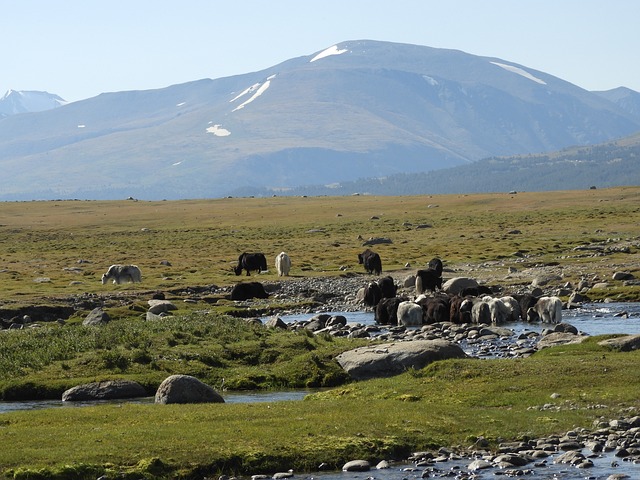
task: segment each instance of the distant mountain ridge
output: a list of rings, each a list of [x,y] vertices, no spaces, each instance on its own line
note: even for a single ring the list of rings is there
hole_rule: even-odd
[[[31,113],[44,111],[59,107],[68,103],[57,95],[39,91],[22,91],[8,90],[0,100],[0,118],[23,113]]]
[[[0,200],[44,198],[120,198],[163,199],[217,197],[248,189],[287,190],[303,185],[342,183],[364,178],[414,174],[473,164],[484,158],[554,151],[574,145],[593,145],[640,132],[640,116],[633,107],[633,91],[615,94],[587,91],[551,75],[503,59],[475,56],[460,51],[367,40],[345,41],[307,56],[295,58],[261,71],[212,80],[206,79],[154,90],[107,93],[39,113],[13,115],[0,120],[0,166],[7,181],[0,185]]]
[[[542,154],[487,158],[470,164],[427,172],[407,174],[398,174],[376,178],[364,178],[348,182],[339,182],[327,185],[311,184],[288,189],[250,188],[240,188],[230,194],[234,196],[298,196],[391,195],[471,194],[476,193],[502,193],[530,191],[577,190],[582,189],[640,185],[640,133],[619,140],[596,145],[572,147],[559,151]]]

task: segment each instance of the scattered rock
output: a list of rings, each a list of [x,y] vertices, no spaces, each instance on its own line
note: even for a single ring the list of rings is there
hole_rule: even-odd
[[[634,275],[628,272],[615,272],[612,277],[613,280],[619,281],[632,280],[635,278]]]
[[[194,403],[224,403],[224,398],[211,387],[192,376],[186,375],[171,375],[162,382],[158,388],[155,395],[155,403],[162,404],[171,404],[175,403],[179,404]]]
[[[359,380],[380,377],[397,375],[411,368],[420,369],[435,361],[453,358],[463,358],[467,357],[461,347],[446,340],[436,339],[438,340],[417,340],[409,342],[399,342],[359,348],[345,352],[337,356],[336,359],[342,368],[353,378]]]
[[[80,385],[65,391],[62,396],[62,401],[86,401],[135,398],[148,396],[145,390],[139,383],[129,380],[111,380]]]
[[[637,350],[640,346],[640,335],[625,335],[619,337],[611,338],[598,342],[599,345],[611,348],[616,350],[623,351],[628,351]]]
[[[364,460],[353,460],[348,462],[342,467],[342,471],[349,472],[364,472],[370,470],[370,465],[368,461]]]
[[[83,322],[83,325],[88,326],[96,326],[103,325],[107,323],[111,320],[109,315],[100,307],[96,307],[86,316]]]
[[[442,286],[442,290],[449,294],[454,295],[458,294],[463,290],[467,288],[477,288],[479,285],[475,279],[467,277],[455,277],[446,281]]]
[[[363,246],[369,246],[381,244],[391,244],[393,243],[391,239],[390,238],[380,237],[373,237],[363,242]]]
[[[161,313],[165,313],[169,311],[176,310],[177,308],[171,301],[160,299],[152,299],[147,301],[150,306],[148,311],[154,314],[158,315]]]

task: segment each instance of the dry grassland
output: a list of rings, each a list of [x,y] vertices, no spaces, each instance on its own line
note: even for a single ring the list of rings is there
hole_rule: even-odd
[[[436,256],[443,259],[450,275],[467,272],[472,264],[475,276],[503,282],[510,267],[519,271],[538,265],[559,265],[568,281],[584,276],[608,278],[614,269],[638,271],[637,245],[640,238],[640,186],[599,190],[498,194],[380,197],[375,196],[238,198],[174,201],[59,201],[0,203],[0,302],[31,301],[35,298],[107,292],[166,289],[194,285],[230,285],[241,279],[230,270],[242,251],[264,251],[271,271],[260,276],[262,281],[277,280],[273,259],[281,251],[286,251],[293,260],[292,277],[342,274],[343,270],[361,272],[363,268],[357,264],[357,254],[363,250],[363,239],[386,236],[393,243],[373,247],[382,257],[384,270],[401,272],[409,262],[411,271]],[[136,263],[144,273],[142,285],[101,285],[100,276],[113,263]],[[573,249],[593,243],[630,248],[630,253],[597,254]]]

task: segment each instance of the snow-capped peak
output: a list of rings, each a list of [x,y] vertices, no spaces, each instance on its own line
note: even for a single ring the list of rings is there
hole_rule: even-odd
[[[39,91],[24,91],[8,90],[4,96],[0,100],[0,115],[6,116],[23,113],[39,112],[59,107],[68,103],[57,95]]]

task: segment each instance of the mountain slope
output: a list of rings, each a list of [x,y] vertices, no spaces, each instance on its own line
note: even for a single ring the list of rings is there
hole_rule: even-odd
[[[487,158],[467,165],[414,174],[400,174],[377,178],[365,178],[350,182],[335,183],[328,185],[313,184],[285,190],[271,189],[242,188],[232,193],[236,196],[256,196],[289,195],[295,196],[348,195],[356,193],[382,195],[412,195],[489,193],[515,191],[534,191],[571,190],[620,186],[640,185],[640,133],[619,140],[596,145],[573,147],[545,154]]]
[[[213,80],[202,80],[156,90],[110,93],[41,113],[15,116],[0,120],[0,166],[11,181],[0,186],[0,199],[77,197],[82,198],[119,198],[130,196],[149,199],[221,196],[241,187],[292,187],[303,184],[341,182],[366,177],[428,171],[468,164],[487,157],[557,150],[574,144],[594,144],[640,131],[640,118],[607,99],[552,76],[500,59],[474,56],[458,51],[376,41],[347,41],[308,56],[292,59],[263,71]]]
[[[624,87],[618,87],[618,88],[606,91],[598,91],[594,93],[614,103],[630,114],[637,118],[640,118],[640,93]]]

